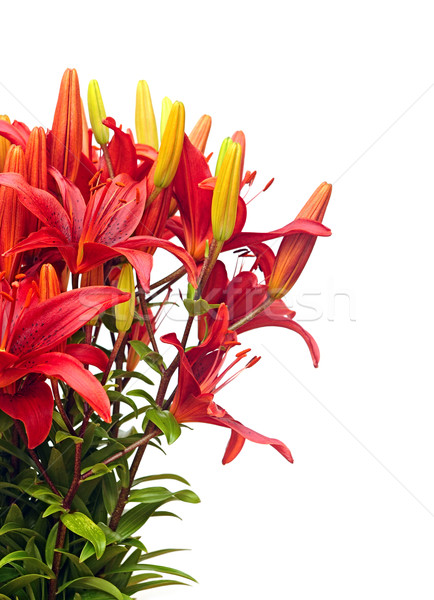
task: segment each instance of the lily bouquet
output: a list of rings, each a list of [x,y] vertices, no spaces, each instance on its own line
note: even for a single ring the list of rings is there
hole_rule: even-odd
[[[174,514],[161,508],[171,501],[200,502],[181,475],[138,475],[141,459],[148,448],[164,449],[175,442],[187,423],[206,423],[227,429],[229,436],[222,463],[233,461],[248,441],[272,446],[290,463],[293,455],[283,442],[249,429],[217,403],[214,396],[242,371],[252,368],[260,359],[242,345],[243,332],[272,325],[294,331],[304,338],[316,368],[320,354],[314,339],[294,319],[295,314],[281,300],[299,278],[318,237],[331,235],[322,222],[331,192],[330,184],[321,183],[293,221],[271,232],[245,232],[247,197],[257,174],[244,168],[246,140],[242,130],[223,140],[216,162],[205,151],[212,118],[204,114],[186,136],[184,104],[163,99],[159,136],[148,86],[143,80],[137,86],[135,135],[106,114],[97,81],[90,82],[88,92],[89,129],[75,69],[65,70],[50,131],[0,116],[0,599],[61,600],[129,599],[149,589],[195,580],[185,572],[155,564],[153,558],[174,550],[147,549],[137,533],[151,517]],[[183,331],[177,335],[166,322],[174,287],[181,297],[177,309],[186,317]],[[164,269],[165,253],[171,253],[179,264],[173,273]],[[230,279],[224,262],[238,255],[236,273]],[[282,238],[276,256],[266,241]],[[153,276],[154,255],[159,261],[160,280]]]

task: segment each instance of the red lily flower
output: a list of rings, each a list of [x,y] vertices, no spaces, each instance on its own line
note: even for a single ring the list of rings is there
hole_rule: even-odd
[[[80,394],[105,421],[110,422],[110,404],[105,390],[94,376],[83,367],[81,360],[92,364],[96,361],[100,367],[105,364],[95,352],[85,347],[78,350],[73,344],[70,354],[53,350],[96,315],[121,302],[127,301],[130,296],[110,287],[98,287],[73,290],[40,302],[33,282],[27,278],[19,284],[15,281],[11,286],[3,279],[0,283],[0,327],[2,339],[0,346],[0,409],[13,418],[21,420],[27,432],[29,447],[34,448],[45,440],[50,430],[53,410],[53,397],[49,386],[32,374],[40,374],[44,377],[54,377],[65,382]]]
[[[212,191],[215,184],[215,178],[211,177],[211,173],[206,160],[202,153],[191,143],[187,136],[185,136],[183,149],[177,173],[174,179],[174,193],[179,209],[180,217],[173,217],[167,221],[167,228],[178,237],[191,256],[202,262],[207,244],[212,241],[211,213]],[[328,236],[332,233],[328,228],[312,219],[299,217],[294,221],[279,229],[268,232],[242,232],[246,219],[246,206],[244,201],[240,196],[235,227],[232,237],[224,244],[223,250],[229,250],[260,243],[264,241],[295,234],[304,233],[314,236]]]
[[[218,316],[206,340],[199,346],[185,353],[175,334],[169,334],[162,337],[162,341],[177,347],[180,358],[178,386],[170,410],[179,423],[198,422],[207,423],[231,429],[231,435],[222,461],[224,465],[234,460],[241,450],[246,440],[270,445],[285,457],[289,462],[294,462],[291,453],[284,443],[279,440],[267,437],[248,428],[228,414],[223,408],[214,402],[214,394],[232,380],[234,375],[227,382],[221,383],[228,371],[246,356],[247,351],[243,351],[237,354],[235,359],[225,370],[221,370],[229,347],[236,343],[228,330],[229,315],[225,305],[221,305]],[[243,368],[250,368],[259,360],[256,356]]]
[[[229,314],[229,327],[252,312],[267,299],[267,285],[258,283],[257,275],[250,271],[240,271],[232,280],[228,279],[225,265],[218,260],[203,292],[203,297],[211,304],[226,303]],[[318,367],[320,356],[319,348],[313,337],[298,323],[293,320],[296,313],[288,308],[282,300],[276,300],[258,315],[237,329],[237,334],[263,327],[282,327],[296,332],[304,339],[310,352],[314,366]],[[209,311],[206,316],[201,318],[199,330],[199,337],[203,336],[205,328],[205,318],[209,327],[217,317],[215,311]],[[264,273],[266,280],[269,275],[269,271]]]
[[[46,225],[10,250],[8,254],[42,248],[56,247],[62,256],[72,273],[84,273],[113,258],[123,255],[135,269],[145,291],[149,291],[149,282],[152,265],[152,256],[142,250],[148,247],[160,247],[174,254],[183,264],[188,274],[190,282],[195,285],[196,264],[186,251],[172,243],[159,238],[144,235],[131,237],[139,222],[144,210],[146,195],[146,181],[136,182],[127,174],[118,175],[113,181],[108,181],[92,195],[87,206],[78,188],[51,167],[50,172],[56,181],[63,201],[63,206],[53,195],[28,185],[21,175],[9,174],[0,174],[0,184],[16,190],[20,202],[32,212]]]

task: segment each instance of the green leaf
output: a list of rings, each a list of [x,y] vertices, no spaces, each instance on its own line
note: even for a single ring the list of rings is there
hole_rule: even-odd
[[[175,480],[185,484],[186,485],[190,485],[188,481],[182,477],[175,474],[165,473],[163,474],[149,475],[134,480],[133,487],[140,484],[148,481],[159,480],[164,480],[166,479]]]
[[[181,551],[186,551],[186,549],[174,549],[171,548],[167,549],[163,549],[147,553],[141,556],[140,561],[142,561],[157,557],[166,554]]]
[[[197,581],[191,576],[182,571],[175,569],[167,567],[157,565],[149,564],[132,564],[126,565],[124,564],[119,567],[110,570],[105,573],[110,574],[127,572],[142,571],[154,571],[171,575],[174,575],[188,579],[197,583]]]
[[[97,558],[99,558],[103,555],[106,545],[106,538],[104,532],[90,519],[82,513],[78,512],[68,513],[62,514],[60,518],[63,523],[69,530],[91,542],[94,547]]]
[[[29,556],[27,552],[20,551],[16,551],[9,554],[0,561],[0,569],[4,566],[13,562],[19,561],[23,561],[28,565],[30,569],[44,573],[48,578],[53,579],[55,578],[53,571],[44,563],[40,560],[31,556]]]
[[[60,586],[58,590],[58,594],[68,587],[76,588],[81,589],[93,589],[100,590],[107,593],[118,600],[124,600],[123,594],[121,592],[118,588],[109,582],[101,578],[93,577],[81,577],[74,580],[67,582]]]
[[[122,402],[126,404],[132,408],[135,418],[138,418],[139,414],[138,412],[138,408],[134,401],[130,398],[117,391],[108,391],[107,393],[109,398],[111,402]]]
[[[102,480],[102,493],[104,505],[108,514],[112,514],[116,506],[118,498],[119,492],[117,483],[114,474],[110,473],[105,476]]]
[[[33,462],[27,454],[4,439],[0,439],[0,450],[4,450],[9,454],[16,457],[21,461],[30,466],[33,466]]]
[[[52,567],[54,555],[54,551],[56,543],[58,528],[59,523],[57,522],[48,534],[45,546],[45,558],[46,564],[50,567]]]
[[[61,503],[57,503],[59,504],[55,504],[49,505],[42,515],[43,519],[49,516],[58,512],[66,512]]]
[[[181,429],[179,424],[176,420],[172,413],[166,410],[160,410],[153,408],[148,410],[146,414],[146,418],[153,422],[165,435],[169,445],[175,442],[181,433]]]
[[[68,552],[62,549],[58,549],[57,551],[68,558],[73,564],[77,570],[77,574],[82,577],[93,576],[93,574],[89,567],[85,564],[74,554]],[[86,545],[89,543],[87,541]],[[92,548],[94,553],[93,546]]]
[[[25,524],[21,509],[19,508],[17,504],[13,503],[10,507],[5,519],[4,523],[14,523],[23,528]]]
[[[131,594],[135,594],[136,592],[154,588],[173,585],[190,585],[183,582],[179,581],[160,579],[154,581],[146,582],[139,584],[135,586],[128,586],[127,591]]]
[[[173,493],[166,488],[162,487],[151,487],[139,490],[133,490],[129,497],[129,502],[153,503],[154,502],[166,501],[173,498]]]
[[[124,514],[121,518],[116,532],[124,538],[129,537],[144,525],[149,518],[164,502],[158,502],[151,504],[141,504],[133,508]]]
[[[112,464],[109,466],[103,463],[97,463],[90,468],[86,467],[81,470],[81,474],[85,473],[90,470],[94,473],[85,479],[86,481],[90,481],[94,479],[98,478],[110,473],[116,466],[116,464]]]
[[[7,595],[11,595],[14,594],[21,589],[36,580],[42,578],[47,579],[51,579],[47,575],[39,574],[27,574],[16,578],[6,584],[0,588],[0,592]]]
[[[117,378],[121,377],[126,379],[131,378],[136,378],[150,385],[154,385],[154,382],[150,379],[141,373],[136,371],[126,371],[117,369],[112,372],[112,378]]]
[[[139,356],[141,360],[143,360],[154,370],[160,375],[161,375],[160,365],[164,365],[163,358],[159,353],[155,352],[148,346],[142,342],[137,340],[131,340],[129,343],[135,351]]]
[[[179,500],[190,503],[200,503],[201,501],[199,497],[193,491],[185,489],[174,493],[174,496]]]
[[[83,438],[76,436],[66,432],[67,431],[58,430],[55,436],[55,443],[57,444],[65,440],[66,439],[72,439],[75,444],[79,444],[83,443]]]
[[[147,392],[145,390],[139,389],[135,389],[127,392],[128,397],[129,396],[134,396],[146,398],[150,403],[151,405],[156,406],[155,401],[151,395]]]
[[[50,456],[47,469],[47,473],[52,481],[57,486],[65,487],[65,488],[69,487],[68,482],[68,472],[64,462],[63,454],[56,448],[54,446],[51,450]]]
[[[207,313],[210,309],[218,308],[221,304],[209,304],[205,299],[201,298],[198,300],[194,300],[187,298],[183,300],[185,308],[191,317],[203,315]]]
[[[35,531],[31,529],[22,527],[18,524],[9,522],[11,523],[7,523],[0,528],[0,536],[10,533],[18,533],[30,538],[37,535],[37,538],[43,540],[43,537]]]

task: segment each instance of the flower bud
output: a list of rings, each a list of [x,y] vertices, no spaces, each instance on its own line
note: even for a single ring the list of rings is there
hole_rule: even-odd
[[[109,129],[101,122],[106,118],[106,114],[98,82],[95,80],[90,80],[88,88],[88,108],[91,125],[95,139],[100,146],[108,144],[109,139]]]
[[[43,190],[48,191],[47,177],[48,176],[46,137],[44,129],[41,127],[35,127],[31,132],[26,146],[25,155],[27,165],[28,179],[28,183],[33,186]]]
[[[184,138],[185,114],[184,105],[180,102],[175,102],[172,107],[169,115],[162,139],[160,148],[156,163],[156,167],[154,175],[154,185],[158,188],[162,189],[168,187],[172,181],[176,173],[181,155]]]
[[[230,137],[226,137],[223,141],[221,145],[217,161],[215,172],[215,176],[217,176],[220,170],[222,163],[227,151],[231,147],[234,142],[233,141]]]
[[[51,164],[65,176],[74,182],[77,176],[82,148],[82,130],[81,103],[79,83],[77,73],[75,69],[67,69],[64,74],[62,79],[51,132],[52,136],[51,157]]]
[[[125,332],[129,330],[133,322],[135,307],[135,287],[132,267],[129,263],[125,263],[122,267],[118,282],[118,289],[124,292],[130,292],[130,299],[127,301],[119,304],[115,306],[116,327],[119,332]]]
[[[80,287],[100,286],[104,286],[104,265],[98,265],[98,266],[82,274],[81,280]],[[99,315],[94,316],[88,323],[88,324],[93,326],[97,325],[99,319]]]
[[[239,143],[241,145],[242,153],[240,171],[240,181],[242,180],[244,171],[244,164],[246,148],[246,142],[245,135],[243,131],[239,130],[240,131],[237,131],[233,134],[232,139],[235,143]]]
[[[306,264],[310,256],[316,241],[316,236],[306,233],[299,233],[284,237],[280,245],[274,264],[268,285],[268,293],[269,297],[275,300],[281,298],[288,293],[298,279]],[[332,186],[324,182],[317,189],[297,216],[298,219],[307,219],[322,222],[331,194]]]
[[[164,97],[162,101],[161,117],[160,122],[160,137],[162,140],[170,112],[173,105],[172,101],[167,97]]]
[[[56,296],[61,295],[60,286],[58,277],[56,271],[52,265],[47,263],[42,266],[40,271],[39,290],[40,301],[44,301]]]
[[[225,155],[217,178],[212,200],[211,217],[213,235],[215,240],[221,242],[228,240],[232,235],[235,225],[237,212],[240,183],[240,171],[242,151],[240,144],[231,142],[231,145]]]
[[[2,136],[0,136],[0,172],[3,172],[3,170],[6,158],[6,155],[11,144],[11,142]],[[8,116],[6,115],[0,115],[0,120],[6,121],[6,122],[10,124],[10,120]]]
[[[205,151],[207,141],[209,136],[212,120],[209,115],[203,115],[196,124],[190,134],[189,138],[192,144],[203,154]]]
[[[136,100],[135,119],[137,142],[150,146],[157,150],[158,148],[158,138],[157,127],[152,102],[148,85],[146,81],[142,80],[138,82],[136,94]]]
[[[34,220],[32,214],[19,202],[16,190],[0,185],[0,271],[5,271],[5,277],[9,282],[13,280],[19,269],[21,262],[22,254],[11,255],[6,257],[1,255],[13,247],[30,233],[29,222]],[[21,146],[11,145],[6,156],[4,167],[4,172],[18,173],[27,178],[27,171],[25,161],[24,151]]]

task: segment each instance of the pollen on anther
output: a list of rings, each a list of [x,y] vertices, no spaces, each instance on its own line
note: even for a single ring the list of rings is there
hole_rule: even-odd
[[[0,296],[11,302],[15,302],[14,301],[13,297],[9,294],[3,291],[0,291]]]
[[[258,363],[261,358],[260,356],[255,356],[247,363],[246,368],[250,368],[254,366],[254,365]]]
[[[118,181],[114,183],[116,184],[114,185],[117,185],[119,187],[126,187],[126,184],[122,182]]]
[[[263,190],[263,192],[267,191],[268,188],[272,185],[274,181],[274,176],[266,185]]]
[[[26,278],[26,275],[22,273],[20,273],[15,276],[15,280],[19,281]]]
[[[238,358],[244,358],[247,354],[247,353],[251,351],[251,348],[247,348],[237,353],[236,356]]]

